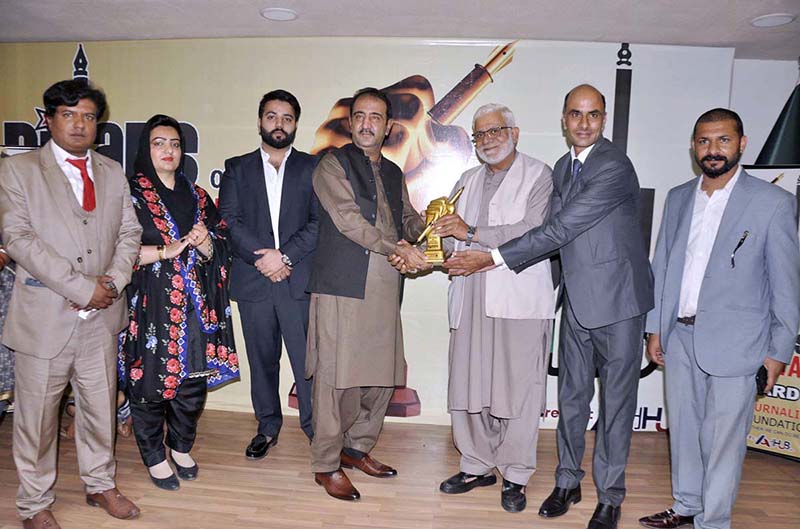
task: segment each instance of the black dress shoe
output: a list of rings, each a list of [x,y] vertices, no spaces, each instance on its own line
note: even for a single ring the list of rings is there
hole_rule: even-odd
[[[490,486],[496,484],[496,476],[492,473],[485,475],[474,475],[462,472],[459,472],[441,483],[440,486],[440,491],[447,494],[456,494],[465,493],[477,487]]]
[[[170,455],[170,459],[174,465],[176,470],[177,476],[182,479],[189,481],[196,480],[198,475],[199,469],[198,465],[196,463],[191,467],[186,467],[180,466],[175,460],[171,453]]]
[[[621,508],[618,506],[614,506],[607,504],[598,503],[593,515],[589,522],[587,529],[617,529],[617,527],[621,512]]]
[[[246,449],[245,454],[247,458],[255,460],[260,459],[266,456],[270,448],[277,445],[278,436],[276,435],[270,438],[262,434],[257,434],[251,441]]]
[[[572,489],[567,489],[555,487],[549,496],[545,499],[540,508],[538,514],[543,517],[548,518],[558,517],[566,513],[569,509],[571,504],[578,504],[581,500],[581,489],[579,485]]]
[[[501,497],[501,504],[505,511],[514,513],[523,511],[526,507],[526,503],[525,486],[511,482],[503,478]]]
[[[177,477],[173,474],[166,478],[157,478],[148,472],[148,474],[152,482],[159,488],[164,490],[171,491],[178,490],[180,487],[180,483]]]
[[[686,525],[693,525],[694,516],[685,516],[677,514],[674,510],[668,508],[667,510],[656,514],[640,518],[639,522],[642,526],[654,529],[674,529]]]

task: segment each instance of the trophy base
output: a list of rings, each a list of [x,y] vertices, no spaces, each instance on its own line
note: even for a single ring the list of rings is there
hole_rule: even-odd
[[[444,252],[441,250],[427,250],[424,252],[426,257],[427,263],[435,266],[443,264],[445,260]]]

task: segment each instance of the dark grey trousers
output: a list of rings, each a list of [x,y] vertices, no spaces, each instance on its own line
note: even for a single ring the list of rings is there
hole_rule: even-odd
[[[585,445],[586,430],[590,416],[590,403],[593,397],[595,373],[599,378],[599,416],[596,423],[593,475],[599,502],[616,506],[622,505],[625,495],[625,472],[630,446],[643,350],[644,314],[595,329],[586,329],[579,324],[572,310],[568,295],[564,295],[559,342],[559,358],[558,395],[560,415],[557,431],[559,463],[556,470],[556,487],[575,488],[586,474],[581,468]]]

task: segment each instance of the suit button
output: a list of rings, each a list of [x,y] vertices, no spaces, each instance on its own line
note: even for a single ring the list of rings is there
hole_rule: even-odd
[[[87,254],[92,254],[92,250],[90,249],[88,249],[87,252]]]
[[[77,260],[78,263],[82,263],[83,261],[82,257],[78,257]]]
[[[363,252],[367,255],[370,253],[368,252],[370,251],[366,250]]]
[[[89,224],[88,223],[88,220],[85,219],[81,222],[85,225]]]
[[[376,200],[377,198],[377,196],[376,195],[372,195],[372,200]]]

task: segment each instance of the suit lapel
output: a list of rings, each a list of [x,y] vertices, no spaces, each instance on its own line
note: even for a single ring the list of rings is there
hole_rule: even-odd
[[[719,251],[729,252],[734,248],[723,248],[723,241],[730,240],[728,236],[733,230],[737,229],[737,221],[745,211],[754,194],[751,190],[750,176],[742,170],[739,176],[726,205],[709,259],[709,263],[714,260]]]
[[[94,180],[95,202],[96,206],[95,209],[96,221],[98,226],[104,226],[103,222],[106,211],[106,201],[107,183],[105,163],[100,160],[98,156],[92,155],[92,169]]]
[[[79,241],[75,236],[74,230],[75,226],[74,222],[75,218],[72,207],[75,200],[73,190],[66,177],[56,162],[55,157],[52,151],[52,147],[48,143],[40,149],[40,158],[41,170],[45,180],[45,184],[49,190],[58,211],[76,246],[80,246]]]
[[[566,201],[568,190],[569,192],[568,185],[570,184],[571,170],[571,155],[569,152],[556,163],[556,178],[558,178],[558,182],[557,182],[559,193],[562,199],[562,203]]]
[[[272,228],[270,212],[266,186],[262,155],[259,148],[248,156],[244,170],[244,176],[250,180],[251,189],[253,189],[259,212],[264,211],[265,215],[259,215],[259,222],[264,222],[265,231],[267,235]]]
[[[296,182],[293,177],[296,173],[297,164],[300,160],[293,151],[286,161],[284,169],[279,215],[279,231],[281,226],[287,227],[287,217],[295,200],[296,188]],[[279,244],[279,234],[275,234],[275,239]]]
[[[696,196],[696,191],[697,179],[691,181],[692,185],[685,188],[681,194],[675,197],[678,207],[673,219],[662,219],[662,222],[676,222],[676,227],[674,234],[674,240],[669,244],[670,252],[670,270],[682,275],[688,246],[688,241]]]
[[[592,176],[593,161],[596,159],[598,152],[602,152],[607,146],[608,141],[601,136],[594,145],[582,166],[580,172],[581,180],[583,183],[580,187],[585,184],[588,179]],[[565,165],[565,170],[564,179],[569,182],[567,191],[565,197],[565,201],[571,198],[581,189],[575,183],[572,177],[572,160],[571,153],[568,153]]]

